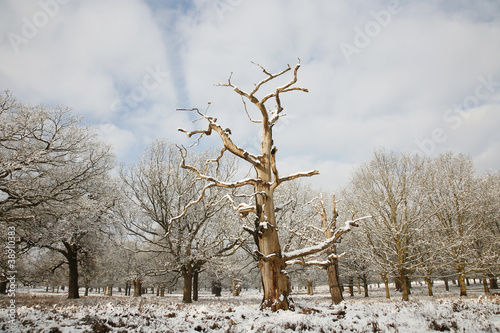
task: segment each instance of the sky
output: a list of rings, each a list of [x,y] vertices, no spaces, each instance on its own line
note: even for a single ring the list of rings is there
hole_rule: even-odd
[[[274,140],[278,149],[277,162],[281,175],[316,169],[321,173],[308,181],[325,191],[335,190],[346,184],[353,169],[371,158],[375,148],[434,156],[450,150],[471,155],[478,171],[499,170],[500,163],[500,2],[496,0],[402,0],[398,1],[366,0],[305,1],[291,0],[202,0],[180,1],[140,0],[22,0],[2,0],[0,6],[0,90],[8,89],[23,103],[68,106],[113,146],[119,163],[134,164],[152,140],[162,138],[187,146],[193,141],[176,129],[205,129],[206,124],[191,113],[176,110],[182,108],[208,109],[208,115],[216,117],[221,126],[230,128],[235,143],[258,154],[260,127],[248,121],[240,96],[227,87],[215,86],[229,79],[242,90],[251,91],[255,84],[266,77],[257,63],[274,73],[301,62],[297,85],[310,92],[289,92],[281,97],[286,116],[275,126]],[[263,86],[261,97],[292,78],[287,76]],[[200,148],[221,147],[221,140],[214,135],[204,138]],[[256,110],[249,107],[249,112],[257,117]]]

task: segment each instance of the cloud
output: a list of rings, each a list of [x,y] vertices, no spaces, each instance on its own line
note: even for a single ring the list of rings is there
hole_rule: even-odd
[[[160,66],[166,69],[165,47],[161,40],[161,34],[152,17],[150,9],[140,2],[131,0],[121,1],[100,1],[71,2],[65,5],[61,4],[53,16],[49,16],[40,2],[31,2],[27,8],[13,5],[14,1],[10,1],[12,11],[10,15],[19,19],[11,21],[11,32],[23,36],[23,27],[26,23],[21,18],[26,18],[35,25],[34,17],[39,13],[46,13],[49,22],[37,28],[38,32],[14,49],[7,39],[2,40],[0,53],[5,61],[1,70],[5,78],[2,83],[12,89],[18,96],[27,96],[29,100],[35,102],[44,101],[49,103],[70,105],[80,112],[98,119],[110,115],[112,103],[123,94],[130,93],[130,88],[142,84],[143,79],[147,74],[148,67]]]
[[[392,11],[392,1],[342,1],[330,2],[217,0],[200,0],[180,2],[125,0],[91,0],[60,5],[59,12],[26,44],[19,45],[19,52],[15,53],[6,35],[0,42],[0,85],[11,89],[23,101],[70,105],[91,123],[112,129],[105,137],[115,145],[119,159],[133,161],[150,141],[160,137],[186,145],[193,141],[175,130],[179,127],[193,129],[207,126],[194,113],[174,111],[178,108],[198,108],[210,114],[217,117],[222,126],[230,128],[235,142],[255,152],[259,147],[260,125],[249,123],[240,97],[229,88],[213,86],[218,83],[226,83],[231,74],[231,82],[248,91],[267,75],[250,61],[257,62],[273,73],[301,61],[298,85],[309,89],[309,93],[291,92],[281,98],[287,114],[276,126],[275,141],[279,149],[278,158],[287,173],[316,168],[328,179],[317,183],[337,187],[347,180],[348,169],[370,158],[374,149],[381,146],[396,151],[416,151],[421,141],[429,143],[435,130],[442,129],[447,139],[434,143],[431,156],[450,149],[470,154],[479,168],[498,169],[498,108],[500,101],[500,73],[497,60],[500,56],[500,4],[496,1],[401,1]],[[11,1],[0,3],[2,31],[21,33],[24,16],[30,20],[41,10],[39,1]],[[457,118],[457,105],[463,106],[470,96],[475,96],[481,78],[492,78],[491,91],[488,97],[480,100],[469,118]],[[263,86],[261,96],[291,78],[287,76],[282,80]],[[206,137],[202,146],[221,146],[218,138]],[[341,46],[348,44],[358,50],[347,57]],[[257,117],[259,112],[248,104],[251,115]]]

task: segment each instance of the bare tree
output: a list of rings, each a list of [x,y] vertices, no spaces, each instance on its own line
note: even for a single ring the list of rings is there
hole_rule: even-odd
[[[84,243],[92,239],[89,234],[97,235],[106,225],[104,221],[109,208],[113,203],[114,191],[109,189],[113,184],[108,174],[113,165],[113,158],[109,146],[102,143],[92,131],[79,125],[79,119],[72,115],[69,110],[60,108],[48,109],[41,105],[34,107],[15,101],[7,92],[0,100],[0,195],[0,215],[1,221],[15,226],[20,245],[31,247],[42,247],[54,250],[63,255],[69,268],[69,298],[78,298],[78,253],[85,248]]]
[[[415,250],[416,245],[424,234],[420,232],[433,214],[425,209],[424,204],[426,192],[423,184],[426,176],[424,159],[420,157],[393,153],[387,153],[383,151],[376,151],[372,160],[361,165],[354,173],[351,182],[343,194],[349,211],[355,216],[361,211],[370,213],[373,217],[362,225],[365,246],[369,248],[375,261],[388,265],[397,275],[402,285],[402,299],[406,301],[409,299],[409,277],[421,263],[422,254]]]
[[[192,303],[193,296],[197,300],[198,276],[207,262],[221,256],[233,253],[241,242],[241,236],[228,224],[232,221],[228,216],[228,207],[222,204],[226,197],[224,189],[203,187],[196,180],[194,174],[180,168],[181,158],[177,148],[162,139],[153,143],[137,164],[128,170],[121,170],[121,177],[126,187],[129,200],[136,207],[135,214],[130,216],[123,215],[123,223],[126,229],[145,243],[138,251],[161,252],[167,254],[169,263],[159,269],[169,269],[179,272],[184,280],[184,303]],[[208,167],[204,170],[224,179],[235,173],[234,165],[218,164],[214,169]],[[202,160],[206,154],[198,156],[193,163]],[[207,191],[211,195],[204,196]],[[133,211],[128,209],[129,214]]]
[[[432,180],[428,183],[430,188],[428,198],[431,205],[436,211],[435,222],[439,227],[435,235],[440,237],[440,251],[446,254],[445,260],[454,267],[459,283],[461,296],[467,296],[466,283],[466,276],[477,268],[478,258],[475,249],[485,239],[480,239],[481,231],[489,224],[489,217],[483,214],[487,211],[487,205],[481,206],[481,198],[485,197],[481,190],[487,192],[487,187],[481,186],[481,181],[476,175],[471,158],[461,154],[455,154],[450,152],[441,155],[432,161]]]
[[[295,213],[288,217],[288,221],[284,226],[290,234],[292,244],[299,245],[314,246],[323,242],[331,238],[335,234],[337,227],[337,219],[338,215],[337,206],[337,202],[333,193],[330,204],[324,201],[323,195],[306,188],[302,188],[299,190],[309,194],[309,200],[302,203],[303,207],[293,209]],[[287,265],[299,264],[303,266],[314,266],[323,269],[327,272],[329,288],[333,305],[342,302],[343,298],[339,278],[338,261],[343,255],[337,255],[337,243],[332,243],[325,251],[312,254],[308,257],[304,257],[286,262]],[[319,217],[319,225],[313,222]],[[304,225],[305,220],[312,221]],[[296,218],[297,212],[302,215]],[[339,236],[338,243],[342,239]],[[310,199],[311,195],[315,198]],[[285,205],[288,207],[293,205]],[[310,211],[306,211],[308,207]]]
[[[248,92],[242,90],[231,82],[231,76],[226,84],[219,85],[232,88],[242,99],[245,112],[251,122],[261,125],[261,151],[257,154],[252,153],[237,145],[231,137],[231,130],[220,125],[215,118],[207,115],[196,109],[188,109],[198,113],[201,118],[208,122],[208,128],[204,130],[187,131],[183,129],[178,129],[190,137],[198,135],[197,140],[216,132],[224,144],[217,160],[221,159],[225,152],[229,152],[251,165],[255,173],[254,177],[232,182],[225,182],[206,174],[199,168],[186,164],[186,151],[183,149],[183,161],[181,166],[194,172],[198,178],[209,182],[206,188],[216,187],[231,188],[237,188],[248,186],[253,188],[254,203],[245,203],[235,206],[242,216],[246,216],[251,213],[256,215],[253,227],[244,228],[253,236],[257,249],[258,263],[261,273],[264,294],[261,308],[268,308],[274,311],[281,309],[286,310],[295,308],[290,296],[291,290],[289,278],[285,269],[287,261],[297,259],[326,249],[340,237],[342,230],[349,229],[355,222],[349,222],[344,229],[340,228],[336,234],[321,244],[309,248],[283,253],[279,240],[274,193],[277,187],[284,182],[303,177],[308,177],[318,174],[317,170],[296,173],[288,176],[281,176],[278,171],[276,160],[277,149],[273,140],[273,127],[284,114],[281,100],[282,94],[294,91],[308,92],[306,88],[296,86],[300,64],[292,69],[290,66],[278,73],[272,74],[263,67],[259,65],[266,77],[255,85],[252,91]],[[257,94],[263,86],[273,80],[281,77],[291,71],[293,76],[290,81],[259,98]],[[254,120],[247,108],[246,101],[250,102],[258,110],[259,118]],[[275,109],[270,109],[267,104],[275,102]]]
[[[107,158],[106,162],[111,164],[109,149],[92,150],[95,139],[95,134],[79,125],[80,119],[71,114],[70,109],[58,107],[54,109],[49,109],[41,105],[36,106],[26,105],[15,100],[10,93],[6,92],[0,99],[0,218],[4,221],[13,221],[32,217],[26,209],[38,206],[44,203],[59,203],[70,200],[81,193],[80,188],[88,179],[94,169],[94,164],[102,160],[100,154],[104,154]],[[93,159],[87,161],[82,160],[85,156]]]

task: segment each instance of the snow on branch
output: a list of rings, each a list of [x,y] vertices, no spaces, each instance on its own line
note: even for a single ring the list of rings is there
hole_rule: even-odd
[[[332,254],[328,256],[327,260],[307,260],[303,258],[286,261],[286,265],[288,266],[296,264],[299,264],[303,266],[316,266],[325,267],[331,264],[333,260],[342,258],[347,253],[343,252],[342,254],[338,255]]]
[[[320,171],[316,170],[310,170],[312,171],[304,172],[298,172],[285,177],[279,178],[276,179],[273,185],[275,187],[277,187],[280,183],[302,177],[310,177],[314,175],[318,175]]]
[[[185,169],[193,171],[197,175],[198,179],[206,180],[212,184],[210,185],[226,188],[236,188],[241,187],[247,185],[251,185],[255,186],[259,182],[255,179],[251,178],[244,179],[236,182],[224,182],[202,173],[194,167],[185,163],[187,161],[185,160],[187,153],[186,148],[177,146],[181,154],[182,160],[180,166]]]
[[[337,229],[333,235],[333,236],[320,243],[316,245],[293,251],[285,253],[283,253],[285,260],[289,261],[316,253],[326,249],[333,244],[339,240],[342,235],[350,231],[354,227],[360,226],[356,223],[364,219],[370,218],[372,216],[365,216],[351,221],[347,221],[344,227]]]
[[[176,109],[182,111],[195,111],[203,118],[207,120],[209,124],[207,130],[202,130],[188,131],[178,127],[178,131],[185,133],[189,138],[196,134],[201,134],[196,141],[199,141],[203,135],[211,135],[212,131],[217,132],[222,140],[225,148],[235,155],[239,157],[244,159],[256,167],[260,163],[258,157],[252,154],[240,147],[235,144],[229,136],[231,134],[231,130],[229,128],[223,129],[217,122],[217,118],[210,117],[200,112],[197,108],[191,109]]]
[[[202,189],[202,190],[198,199],[192,201],[187,205],[185,206],[183,210],[180,214],[176,216],[171,218],[168,223],[168,229],[164,235],[162,236],[164,237],[168,236],[170,234],[172,226],[174,221],[178,220],[185,216],[190,207],[197,204],[204,198],[206,190],[213,187],[217,186],[216,184],[212,183],[207,185]]]
[[[241,217],[245,217],[250,213],[257,213],[255,205],[245,204],[247,203],[241,203],[238,205],[236,205],[236,204],[229,194],[226,196],[230,202],[232,206],[235,211],[239,212],[239,213]]]

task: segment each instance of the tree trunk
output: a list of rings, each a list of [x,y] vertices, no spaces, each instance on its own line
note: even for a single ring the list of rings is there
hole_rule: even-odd
[[[369,297],[368,283],[367,278],[365,275],[363,278],[364,297]]]
[[[233,296],[237,297],[238,295],[239,297],[242,288],[241,287],[241,280],[233,279],[232,280],[232,288]]]
[[[425,277],[425,281],[427,285],[428,289],[428,296],[433,296],[433,291],[432,282],[431,278],[427,277],[426,279]]]
[[[461,271],[458,275],[458,283],[460,287],[460,296],[467,296],[466,287],[465,276]]]
[[[140,278],[135,278],[132,282],[134,286],[134,292],[133,297],[140,297],[142,294],[142,282]],[[130,296],[130,292],[129,290],[129,294]]]
[[[489,279],[490,283],[490,289],[499,289],[499,288],[496,277],[492,277]]]
[[[351,278],[349,279],[349,283],[348,287],[350,296],[353,297],[354,295],[354,283],[353,278]]]
[[[162,286],[160,292],[160,297],[164,297],[165,295],[165,288],[166,287]]]
[[[360,294],[361,294],[361,283],[359,278],[358,277],[356,284],[357,293]]]
[[[329,289],[332,301],[332,304],[338,304],[343,301],[342,289],[341,289],[339,281],[338,264],[338,260],[333,258],[333,262],[327,268],[327,270]]]
[[[400,276],[399,278],[401,286],[402,292],[402,300],[405,301],[409,301],[409,297],[410,291],[408,277],[402,272],[400,272]]]
[[[294,309],[293,302],[289,298],[291,290],[289,278],[285,271],[286,265],[284,260],[279,242],[277,228],[275,218],[274,206],[271,193],[268,193],[265,202],[262,198],[262,195],[256,195],[258,201],[264,202],[259,207],[265,207],[265,212],[261,212],[259,222],[258,250],[262,255],[259,256],[258,266],[260,270],[264,295],[261,305],[261,309],[269,308],[273,311]],[[262,192],[262,189],[258,189],[257,192]]]
[[[113,295],[112,288],[114,287],[110,286],[106,286],[105,289],[104,295],[107,296],[111,296]]]
[[[65,255],[68,262],[69,270],[68,274],[69,278],[68,283],[68,299],[75,299],[79,298],[78,274],[78,261],[77,257],[78,253],[78,246],[74,244],[70,244],[64,241],[63,243],[66,249]]]
[[[192,285],[193,291],[193,301],[198,301],[198,297],[199,281],[199,270],[194,270],[193,275],[193,287]]]
[[[402,292],[402,288],[401,281],[400,277],[395,277],[395,287],[396,291]]]
[[[449,286],[448,278],[444,278],[445,288],[446,291],[450,291]]]
[[[313,284],[313,282],[311,281],[307,281],[306,284],[307,290],[307,294],[310,295],[314,295]]]
[[[486,277],[483,277],[482,282],[483,282],[483,286],[485,294],[489,294],[490,292],[488,285],[488,281],[487,281]]]
[[[386,274],[382,274],[382,278],[384,283],[386,295],[387,300],[388,299],[390,299],[390,294],[389,283],[389,279],[387,278],[387,274],[385,273]]]
[[[183,294],[183,302],[186,303],[192,303],[192,293],[193,273],[192,268],[189,264],[188,266],[184,265],[181,269],[181,273],[183,277],[184,281]]]
[[[222,290],[220,281],[212,281],[212,294],[216,295],[214,296],[217,297],[221,297],[221,290]]]
[[[89,287],[87,286],[85,286],[85,289],[84,296],[88,296],[89,291]]]

